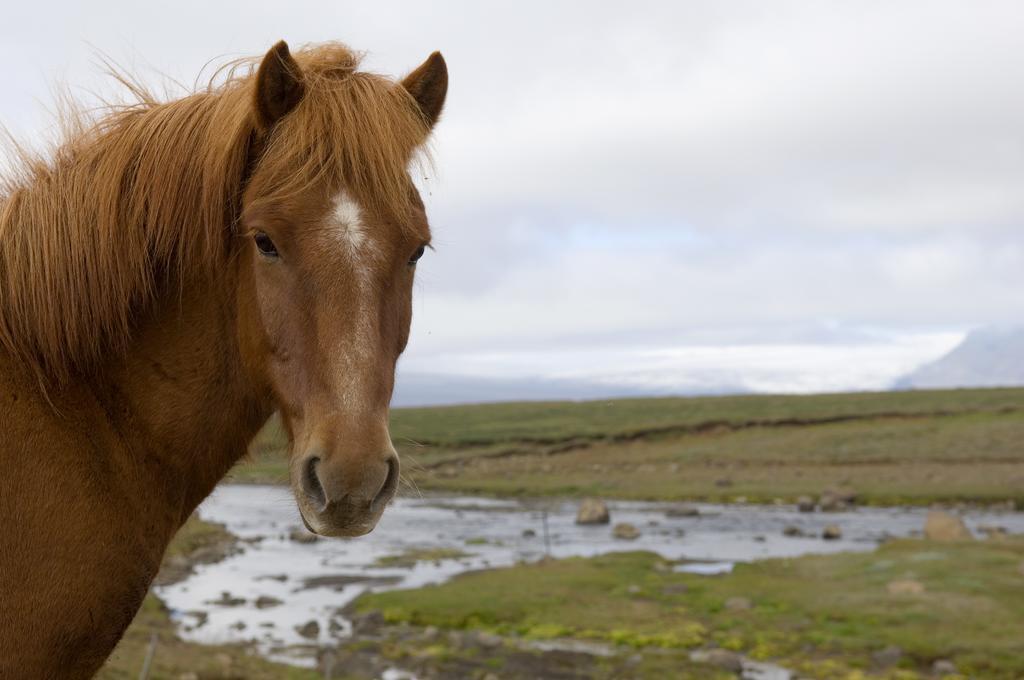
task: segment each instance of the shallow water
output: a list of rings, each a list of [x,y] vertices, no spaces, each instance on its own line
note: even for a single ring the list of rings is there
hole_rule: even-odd
[[[701,514],[696,517],[665,517],[666,503],[609,502],[613,523],[628,522],[640,529],[642,535],[632,542],[613,538],[610,526],[579,526],[575,524],[576,501],[524,501],[445,496],[399,499],[391,505],[373,534],[356,539],[327,539],[304,545],[288,539],[288,533],[302,524],[289,490],[283,487],[226,485],[218,488],[198,509],[202,518],[222,523],[239,537],[256,541],[220,563],[198,567],[195,575],[180,583],[156,589],[180,624],[182,637],[201,642],[257,641],[264,654],[296,663],[312,663],[310,656],[291,657],[290,644],[328,644],[332,638],[349,634],[349,624],[336,612],[366,590],[409,588],[443,581],[467,571],[539,559],[546,554],[544,520],[546,513],[550,553],[553,557],[590,556],[614,551],[649,550],[672,560],[694,560],[678,569],[709,574],[730,571],[735,562],[818,553],[871,550],[884,538],[909,536],[923,528],[925,509],[863,508],[837,513],[800,513],[792,506],[775,506],[695,504]],[[417,549],[461,549],[468,557],[419,563],[411,567],[379,567],[377,559]],[[969,512],[963,516],[970,528],[995,524],[1015,533],[1024,532],[1024,513]],[[817,538],[828,523],[841,527],[843,538],[830,542]],[[301,637],[295,627],[316,620],[320,633],[313,639]],[[259,610],[254,601],[261,595],[283,600],[279,606]],[[212,604],[226,592],[246,602],[236,607]],[[782,533],[786,526],[797,526],[809,537],[785,537]],[[204,611],[208,618],[203,624],[187,611]],[[314,587],[305,587],[306,580],[319,578]]]

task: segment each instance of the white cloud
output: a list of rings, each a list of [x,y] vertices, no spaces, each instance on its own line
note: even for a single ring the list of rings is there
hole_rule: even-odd
[[[295,44],[337,38],[370,52],[367,67],[394,75],[410,69],[435,48],[444,51],[451,71],[450,100],[436,139],[439,175],[424,182],[438,248],[422,263],[410,362],[427,361],[445,349],[476,355],[496,348],[535,347],[580,352],[614,338],[617,345],[678,347],[682,339],[703,336],[732,347],[754,332],[840,320],[846,329],[880,325],[899,335],[1017,321],[1024,317],[1024,133],[1024,8],[1010,1],[815,2],[566,3],[212,3],[187,0],[165,6],[107,0],[55,6],[26,3],[10,8],[0,32],[0,60],[12,67],[0,72],[0,120],[22,138],[46,130],[42,106],[55,79],[95,89],[101,81],[89,59],[93,47],[135,70],[150,67],[189,83],[209,59],[260,53],[281,36]],[[795,376],[820,369],[811,352],[800,351],[807,368],[792,367]],[[851,362],[874,385],[870,363]],[[734,349],[727,358],[757,373]]]

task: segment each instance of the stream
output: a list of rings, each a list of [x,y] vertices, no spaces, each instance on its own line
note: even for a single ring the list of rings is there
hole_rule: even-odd
[[[350,624],[337,612],[365,591],[415,587],[442,582],[466,571],[507,566],[544,557],[590,556],[617,551],[647,550],[681,563],[676,569],[712,575],[729,571],[735,563],[775,557],[795,557],[806,554],[872,550],[885,538],[917,535],[923,526],[926,508],[859,508],[837,513],[800,513],[792,506],[691,504],[700,511],[697,516],[666,516],[672,503],[609,501],[612,523],[627,522],[639,528],[640,536],[633,540],[616,539],[610,525],[582,526],[575,524],[577,501],[547,500],[501,500],[456,496],[430,496],[398,499],[389,507],[377,528],[370,535],[354,539],[323,539],[307,543],[289,537],[302,526],[290,489],[277,486],[223,485],[198,508],[201,518],[223,524],[243,541],[244,551],[215,564],[198,566],[195,574],[184,581],[155,589],[173,613],[183,639],[207,643],[254,641],[264,656],[299,665],[313,665],[310,648],[350,634]],[[962,516],[972,531],[986,525],[1000,526],[1013,533],[1024,532],[1024,513],[969,511]],[[415,551],[441,549],[461,556],[403,564],[387,564],[387,558]],[[827,541],[820,538],[826,524],[840,527],[842,538]],[[786,527],[798,527],[802,536],[784,536]]]

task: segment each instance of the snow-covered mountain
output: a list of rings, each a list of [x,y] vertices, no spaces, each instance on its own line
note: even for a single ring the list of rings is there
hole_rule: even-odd
[[[896,389],[1015,386],[1024,385],[1024,327],[1000,328],[986,328],[973,331],[956,347],[946,355],[921,367],[900,379],[896,384]]]

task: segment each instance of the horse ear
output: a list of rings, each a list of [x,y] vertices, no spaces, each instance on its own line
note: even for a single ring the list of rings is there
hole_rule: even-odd
[[[434,51],[424,63],[403,79],[401,84],[413,97],[431,128],[436,124],[441,114],[448,88],[448,73],[446,63],[440,52]]]
[[[292,110],[300,101],[304,93],[303,75],[300,67],[291,54],[286,42],[282,40],[275,44],[266,54],[259,67],[256,78],[255,108],[259,124],[265,129],[272,127],[276,122]]]

